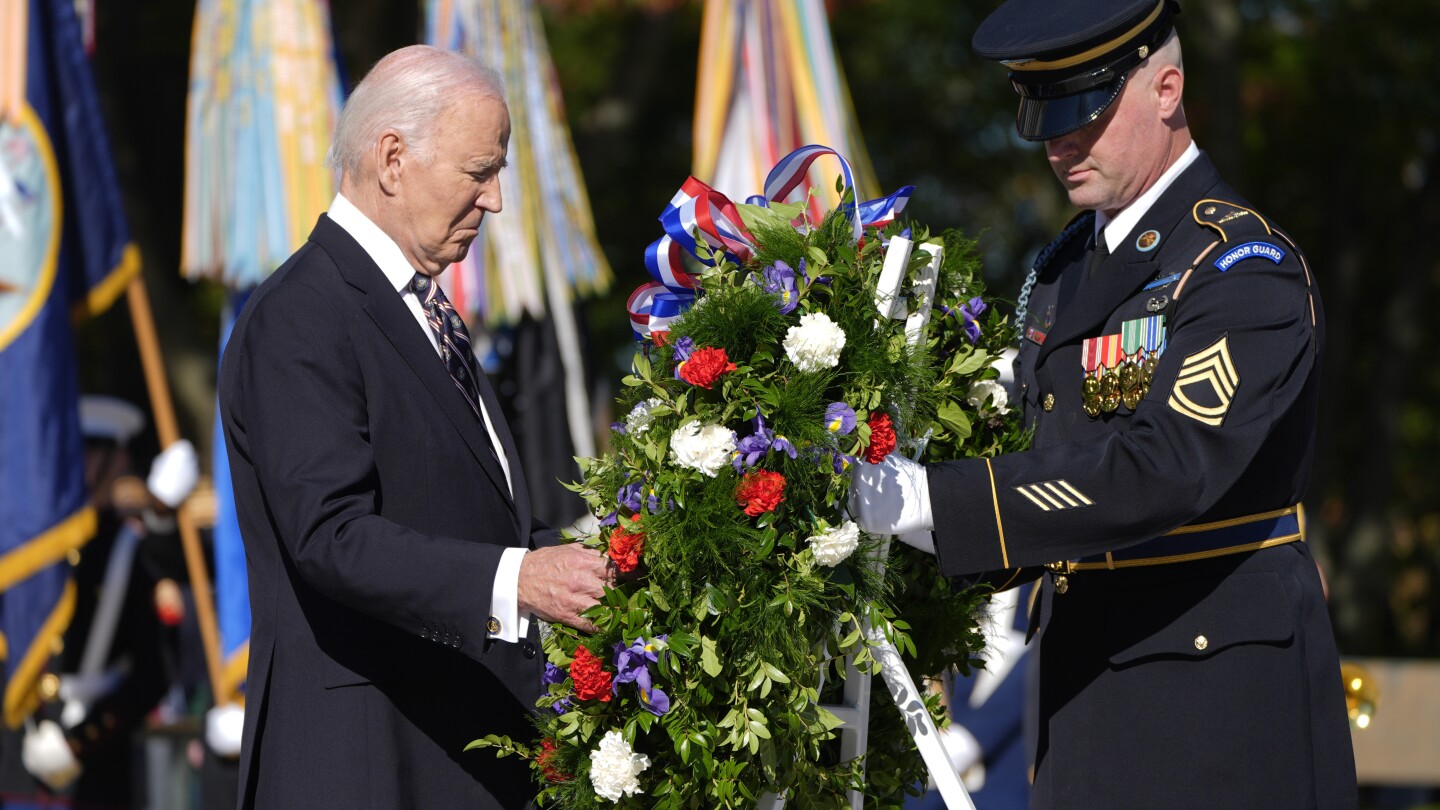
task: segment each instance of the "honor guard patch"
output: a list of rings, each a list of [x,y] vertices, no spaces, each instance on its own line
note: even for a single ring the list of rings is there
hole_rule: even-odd
[[[1221,426],[1240,383],[1240,379],[1228,351],[1228,335],[1200,352],[1186,356],[1167,404],[1176,412],[1211,426]]]
[[[1094,502],[1065,480],[1061,479],[1018,486],[1013,488],[1045,512],[1093,506]]]
[[[1267,259],[1278,265],[1282,262],[1286,255],[1286,251],[1278,246],[1266,242],[1252,241],[1235,247],[1227,251],[1213,263],[1215,267],[1224,272],[1238,262],[1250,258],[1262,258]]]

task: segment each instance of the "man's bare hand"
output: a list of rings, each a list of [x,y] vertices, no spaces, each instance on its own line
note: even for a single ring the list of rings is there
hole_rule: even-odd
[[[529,612],[543,620],[554,623],[562,623],[586,632],[596,632],[596,625],[578,615],[598,603],[605,585],[614,583],[613,570],[603,552],[575,543],[528,551],[524,556],[519,571],[517,599],[521,613]]]

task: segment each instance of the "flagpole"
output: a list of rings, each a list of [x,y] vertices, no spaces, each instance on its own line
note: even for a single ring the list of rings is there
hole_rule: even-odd
[[[155,328],[153,316],[142,275],[137,274],[127,286],[127,299],[134,331],[143,367],[160,445],[165,448],[178,441],[180,437]],[[197,528],[187,502],[183,502],[177,510],[177,520],[194,598],[208,673],[216,706],[228,701],[232,695],[222,693],[221,664],[218,629],[212,592]]]

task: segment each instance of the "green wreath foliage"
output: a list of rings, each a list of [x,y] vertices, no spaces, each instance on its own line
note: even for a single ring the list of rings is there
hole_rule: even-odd
[[[934,240],[918,225],[894,222],[853,245],[850,221],[836,210],[815,227],[792,227],[804,208],[777,204],[769,208],[738,206],[758,248],[744,267],[702,249],[701,296],[664,339],[640,344],[620,397],[610,452],[581,462],[584,480],[572,486],[603,521],[599,533],[569,539],[605,550],[619,561],[638,550],[638,563],[586,615],[600,628],[594,635],[555,625],[544,636],[549,691],[538,701],[535,742],[488,735],[469,746],[532,760],[542,806],[561,808],[752,808],[764,793],[784,793],[791,808],[847,808],[846,790],[863,790],[867,807],[898,807],[925,782],[923,764],[885,687],[875,681],[868,753],[862,760],[840,762],[836,741],[839,722],[823,705],[839,687],[849,656],[864,677],[880,677],[862,626],[881,627],[918,675],[979,664],[983,592],[952,586],[929,555],[861,533],[853,552],[831,567],[816,559],[813,537],[848,526],[849,465],[884,443],[869,424],[883,413],[898,427],[897,453],[934,460],[1021,450],[1028,439],[1014,414],[985,393],[1014,330],[985,300],[974,240],[953,229]],[[943,247],[933,312],[924,340],[906,342],[905,321],[879,318],[875,292],[889,243],[905,232]],[[679,427],[693,421],[744,437],[779,437],[761,453],[729,455],[718,469],[704,471],[679,465],[672,441]],[[835,366],[801,371],[784,346],[802,316],[821,312],[845,334]],[[596,753],[611,732],[619,732],[625,751],[646,760],[624,792],[607,797],[597,792]],[[678,371],[686,350],[719,349],[734,367],[699,385]],[[749,515],[737,495],[757,473],[783,476],[783,501],[765,500]],[[597,658],[603,674],[575,675],[576,655]],[[774,270],[794,271],[794,290],[776,291]],[[928,252],[914,250],[907,279],[931,263]],[[853,429],[830,413],[833,402],[853,410]],[[932,694],[929,708],[943,724],[943,710]],[[907,310],[924,304],[904,288]]]

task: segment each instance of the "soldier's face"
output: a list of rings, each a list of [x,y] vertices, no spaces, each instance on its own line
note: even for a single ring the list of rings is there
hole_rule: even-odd
[[[1120,95],[1099,119],[1074,132],[1045,141],[1049,163],[1067,192],[1072,204],[1082,208],[1100,211],[1112,216],[1131,203],[1155,182],[1166,168],[1168,128],[1160,116],[1149,71],[1138,71],[1127,82]]]

